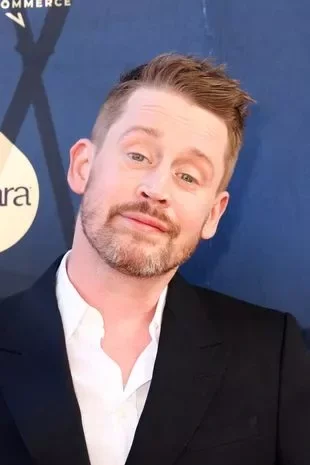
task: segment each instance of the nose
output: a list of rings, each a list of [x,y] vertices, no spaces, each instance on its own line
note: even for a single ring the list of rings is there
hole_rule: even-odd
[[[155,171],[151,173],[150,172],[144,177],[141,183],[138,188],[138,196],[144,199],[148,199],[157,203],[167,206],[170,204],[170,200],[168,176],[167,174],[160,171]]]

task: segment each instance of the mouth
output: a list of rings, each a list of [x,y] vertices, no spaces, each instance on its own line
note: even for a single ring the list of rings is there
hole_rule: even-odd
[[[168,228],[165,224],[153,217],[151,217],[147,215],[139,213],[128,213],[124,214],[121,214],[122,217],[129,221],[133,224],[139,227],[141,227],[147,230],[152,231],[150,230],[166,233],[168,232]]]

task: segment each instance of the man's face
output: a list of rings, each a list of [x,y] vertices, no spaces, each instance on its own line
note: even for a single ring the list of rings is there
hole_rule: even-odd
[[[93,155],[87,152],[95,152],[92,144],[79,141],[71,153],[71,173],[81,168],[78,157],[84,157],[87,168],[87,182],[82,190],[83,196],[80,213],[80,218],[83,231],[90,244],[107,264],[123,273],[138,277],[159,276],[178,267],[192,255],[201,238],[207,239],[214,235],[218,222],[226,207],[228,200],[228,192],[217,192],[224,170],[224,157],[228,142],[227,128],[224,122],[212,113],[202,109],[176,94],[165,90],[142,88],[132,94],[122,115],[110,128],[97,154]],[[70,180],[71,187],[76,191],[74,181]]]

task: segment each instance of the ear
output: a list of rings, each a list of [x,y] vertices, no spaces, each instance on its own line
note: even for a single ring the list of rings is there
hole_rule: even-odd
[[[71,147],[70,152],[70,162],[68,171],[67,178],[69,185],[73,192],[80,195],[84,193],[85,189],[89,176],[92,164],[94,159],[95,149],[94,144],[88,139],[80,139]]]
[[[209,239],[213,237],[216,233],[219,222],[227,207],[229,200],[229,194],[226,190],[222,192],[218,193],[210,212],[208,217],[203,227],[201,237],[203,239]]]

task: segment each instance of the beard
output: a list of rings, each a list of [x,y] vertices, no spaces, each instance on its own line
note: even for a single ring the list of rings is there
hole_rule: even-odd
[[[100,220],[103,216],[98,205],[92,206],[91,197],[86,190],[81,204],[80,215],[82,230],[89,243],[103,261],[115,270],[133,277],[148,278],[163,275],[180,266],[190,258],[198,246],[201,235],[201,230],[185,244],[176,246],[175,242],[180,234],[180,227],[172,222],[165,213],[151,206],[148,201],[132,202],[113,206],[110,210],[104,223],[100,225]],[[126,212],[139,212],[160,220],[167,226],[167,232],[153,235],[131,229],[113,222],[114,218]]]

